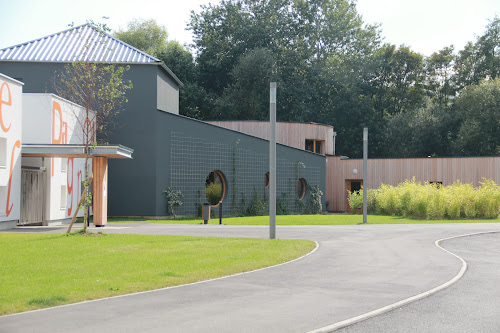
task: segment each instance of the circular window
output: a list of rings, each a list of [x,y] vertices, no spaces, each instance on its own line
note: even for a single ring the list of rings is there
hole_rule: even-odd
[[[306,182],[304,178],[300,178],[297,180],[296,187],[296,195],[299,200],[301,200],[305,197],[306,191]]]
[[[270,185],[270,173],[268,172],[266,172],[265,177],[265,186],[267,189]]]
[[[224,177],[221,171],[215,170],[210,173],[206,179],[205,188],[205,193],[207,201],[213,206],[218,206],[219,202],[223,201],[225,194],[226,189]]]

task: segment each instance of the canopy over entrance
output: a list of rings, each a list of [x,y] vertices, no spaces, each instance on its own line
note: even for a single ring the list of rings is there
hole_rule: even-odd
[[[93,163],[93,206],[94,225],[99,226],[104,226],[107,222],[107,190],[108,168],[108,158],[132,159],[133,149],[120,145],[107,145],[105,146],[97,146],[91,149],[90,155]],[[68,144],[59,145],[51,144],[23,144],[21,151],[22,157],[51,157],[74,158],[85,158],[85,146]]]
[[[22,144],[22,157],[58,157],[81,158],[85,158],[85,145],[61,144]],[[131,159],[132,157],[133,149],[120,145],[101,145],[91,149],[90,153],[91,157],[99,157],[114,158]]]

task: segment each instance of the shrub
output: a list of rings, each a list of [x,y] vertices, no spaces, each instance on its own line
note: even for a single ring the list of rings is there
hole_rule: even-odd
[[[323,193],[316,184],[315,186],[309,186],[309,196],[307,204],[307,213],[312,214],[320,214],[322,211],[322,205],[321,198],[323,194]]]
[[[446,199],[444,193],[440,188],[438,184],[429,184],[427,188],[427,193],[429,197],[428,202],[427,217],[431,219],[441,219],[445,217],[446,213]]]
[[[222,184],[214,182],[211,182],[205,186],[205,192],[207,200],[211,205],[217,205],[222,196]]]
[[[379,195],[377,196],[376,205],[379,213],[386,215],[395,215],[398,211],[398,202],[399,200],[397,190],[394,186],[382,184],[381,186]]]
[[[368,189],[367,192],[367,211],[373,213],[375,213],[377,209],[376,201],[380,191],[379,189]]]
[[[471,184],[463,184],[458,181],[445,187],[438,184],[427,183],[423,184],[412,179],[394,186],[382,184],[380,189],[368,190],[368,212],[389,215],[403,215],[407,217],[412,217],[438,219],[445,218],[457,219],[461,217],[468,218],[497,218],[500,212],[500,188],[494,181],[484,179],[478,188],[474,188]],[[362,191],[358,194],[349,195],[348,199],[351,209],[362,206]]]
[[[277,215],[289,215],[290,213],[290,211],[288,205],[288,201],[287,194],[284,192],[283,191],[277,199],[276,205],[276,209]]]
[[[446,200],[446,211],[448,216],[452,219],[459,219],[461,211],[463,202],[461,195],[460,189],[461,185],[459,180],[450,185],[444,188]]]
[[[492,218],[496,218],[498,216],[500,209],[500,190],[496,183],[492,180],[483,179],[483,182],[480,182],[480,186],[477,191],[477,199],[476,204],[477,212],[480,217]]]
[[[254,193],[252,199],[252,200],[248,208],[247,213],[250,216],[260,216],[265,215],[266,211],[266,206],[264,202],[260,200],[258,193],[256,189],[254,189]]]
[[[168,212],[173,215],[174,220],[176,218],[174,209],[177,206],[183,205],[180,198],[183,197],[181,191],[175,191],[168,187],[164,192],[164,193],[167,198],[167,204]]]
[[[353,213],[357,213],[362,207],[363,201],[363,190],[359,190],[361,191],[356,191],[352,192],[348,191],[348,201],[350,208]]]

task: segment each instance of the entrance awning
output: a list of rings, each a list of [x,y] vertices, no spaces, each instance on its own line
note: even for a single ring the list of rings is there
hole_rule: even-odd
[[[21,152],[23,157],[58,157],[81,158],[85,158],[85,146],[81,145],[63,144],[23,144]],[[95,157],[101,157],[112,158],[131,159],[132,157],[133,149],[120,145],[103,145],[101,146],[97,146],[91,150],[90,156]]]

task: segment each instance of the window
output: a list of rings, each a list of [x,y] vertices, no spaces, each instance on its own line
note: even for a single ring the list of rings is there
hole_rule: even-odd
[[[60,205],[60,209],[62,210],[66,208],[67,202],[67,192],[66,185],[62,185],[61,188]]]
[[[440,188],[443,184],[443,182],[439,181],[430,181],[429,184],[434,185],[438,188]]]
[[[5,138],[0,138],[0,167],[5,168],[6,168],[7,162],[7,139]]]
[[[6,200],[7,186],[0,186],[0,202],[6,202]],[[6,214],[6,205],[0,205],[0,216],[5,216]]]
[[[67,158],[61,158],[61,172],[66,172],[67,168]]]
[[[206,179],[205,188],[206,199],[212,206],[217,207],[219,203],[223,201],[225,196],[226,186],[224,177],[221,171],[215,170],[210,173]]]
[[[324,140],[308,139],[306,139],[305,142],[305,150],[313,152],[319,154],[324,154],[323,149],[324,144]]]
[[[304,178],[300,178],[297,180],[296,187],[296,195],[299,200],[301,200],[305,197],[306,191],[306,182]]]

